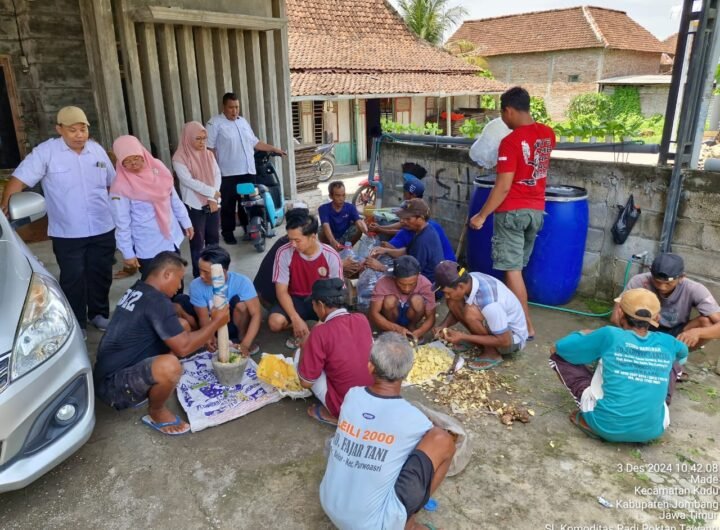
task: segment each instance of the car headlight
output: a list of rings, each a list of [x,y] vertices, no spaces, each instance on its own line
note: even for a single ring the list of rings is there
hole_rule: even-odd
[[[72,311],[55,280],[40,274],[33,273],[14,344],[11,362],[12,366],[11,380],[15,380],[41,364],[61,349],[72,333],[74,322]]]

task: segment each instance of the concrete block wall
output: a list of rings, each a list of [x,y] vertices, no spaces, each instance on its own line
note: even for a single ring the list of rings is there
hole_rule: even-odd
[[[568,159],[552,159],[548,184],[563,184],[583,187],[588,191],[589,211],[589,225],[579,293],[610,301],[620,290],[626,265],[633,254],[648,250],[648,264],[658,252],[670,169],[627,164]],[[401,163],[408,161],[419,163],[429,170],[425,179],[427,200],[431,207],[433,217],[443,225],[452,243],[456,246],[466,220],[475,177],[486,173],[469,159],[467,149],[399,143],[382,143],[380,155],[380,170],[384,185],[383,206],[398,205],[402,195]],[[704,282],[715,296],[720,298],[720,244],[720,175],[698,171],[688,171],[685,175],[683,192],[678,221],[672,244],[673,250],[685,257],[687,275]],[[631,193],[642,212],[628,240],[621,246],[612,241],[611,229],[617,217],[617,205],[624,204]],[[633,264],[631,274],[640,272],[639,265]]]

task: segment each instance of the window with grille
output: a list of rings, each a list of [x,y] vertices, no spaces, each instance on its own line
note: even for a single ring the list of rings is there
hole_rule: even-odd
[[[439,120],[438,101],[438,97],[426,97],[425,105],[426,109],[426,120],[436,122]]]
[[[323,136],[323,101],[313,101],[313,135],[314,143],[318,144],[322,144]]]
[[[390,121],[394,121],[393,100],[389,98],[383,98],[379,100],[380,102],[380,115],[381,119],[385,118],[385,119]]]
[[[301,124],[299,104],[296,102],[291,103],[292,111],[292,117],[293,137],[302,143],[302,137]]]

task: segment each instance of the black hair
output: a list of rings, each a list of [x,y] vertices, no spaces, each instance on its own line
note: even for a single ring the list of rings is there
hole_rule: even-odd
[[[458,284],[463,283],[463,284],[467,283],[471,281],[471,277],[469,273],[467,272],[463,272],[456,281],[452,287],[456,287]]]
[[[228,92],[223,95],[222,101],[224,106],[228,101],[238,101],[239,99],[237,95],[233,92]]]
[[[287,226],[291,219],[300,216],[305,216],[309,215],[309,208],[294,208],[287,211],[285,215],[285,221]]]
[[[501,109],[505,109],[507,107],[511,107],[522,112],[529,112],[530,108],[530,95],[523,87],[515,86],[503,93],[500,98],[501,105]]]
[[[162,251],[154,257],[147,267],[146,276],[147,277],[151,276],[167,268],[171,267],[180,269],[185,267],[187,265],[187,261],[173,251]]]
[[[411,174],[421,180],[427,175],[427,170],[422,166],[416,163],[412,162],[406,162],[401,165],[402,172]]]
[[[336,309],[339,308],[345,308],[347,298],[343,293],[342,295],[326,296],[322,296],[314,297],[313,300],[317,302],[322,303],[327,307]]]
[[[297,229],[301,229],[302,235],[307,236],[318,233],[319,224],[316,217],[306,212],[301,214],[293,215],[287,219],[286,230]]]
[[[631,328],[646,330],[650,328],[650,324],[648,321],[636,319],[624,312],[624,316],[627,323]],[[651,315],[649,311],[641,309],[637,311],[637,316],[643,316],[650,317]]]
[[[199,259],[209,262],[212,264],[220,264],[224,270],[228,270],[231,260],[231,258],[227,250],[218,245],[211,245],[204,248],[199,255]]]
[[[328,194],[332,197],[334,190],[338,188],[345,188],[344,183],[341,181],[332,181],[328,186]]]

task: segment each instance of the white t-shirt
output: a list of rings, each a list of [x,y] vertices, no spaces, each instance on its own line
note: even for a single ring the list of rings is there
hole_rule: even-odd
[[[513,333],[513,342],[524,347],[528,337],[527,324],[521,304],[512,291],[503,283],[492,276],[477,272],[470,273],[472,284],[470,295],[466,299],[466,303],[479,307],[486,320],[490,331],[494,335],[500,335],[509,330]]]

